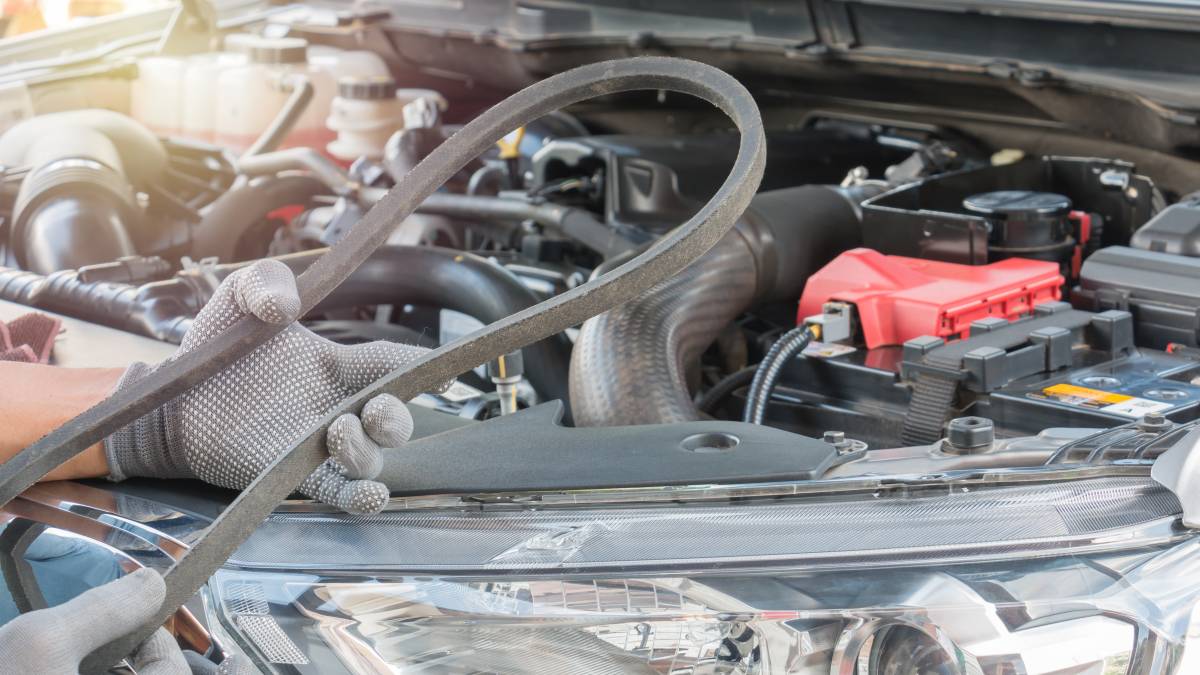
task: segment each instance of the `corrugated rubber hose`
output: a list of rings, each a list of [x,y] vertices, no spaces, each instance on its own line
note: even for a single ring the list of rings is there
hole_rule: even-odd
[[[621,307],[584,322],[571,357],[570,398],[575,423],[580,426],[604,426],[673,423],[699,419],[697,410],[686,385],[688,367],[696,362],[718,333],[750,305],[757,292],[756,259],[741,232],[731,232],[695,264]]]
[[[854,203],[859,196],[826,186],[803,186],[759,193],[737,225],[722,241],[680,274],[621,306],[584,323],[572,354],[569,385],[571,406],[576,426],[621,426],[680,422],[701,419],[688,387],[687,374],[726,326],[758,301],[797,301],[807,277],[841,252],[861,244],[860,218]]]
[[[328,456],[323,441],[326,428],[343,413],[357,413],[372,396],[387,392],[405,401],[491,359],[557,333],[616,306],[674,275],[717,243],[748,206],[760,182],[765,164],[765,138],[759,111],[748,91],[732,77],[708,65],[680,59],[643,57],[582,66],[531,85],[499,103],[462,128],[411,171],[334,247],[300,276],[297,283],[304,312],[313,307],[352,273],[422,201],[466,164],[486,151],[499,137],[554,110],[591,98],[633,90],[668,90],[696,96],[715,105],[733,121],[742,136],[732,170],[715,195],[694,216],[631,261],[605,275],[434,350],[412,364],[394,372],[334,408],[304,438],[278,457],[221,515],[165,575],[167,595],[158,614],[139,631],[93,652],[81,670],[86,673],[103,672],[137,647],[198,590],[275,507]],[[204,346],[175,358],[43,437],[0,467],[0,503],[7,503],[48,472],[133,421],[222,370],[227,364],[248,354],[283,329],[248,316]]]

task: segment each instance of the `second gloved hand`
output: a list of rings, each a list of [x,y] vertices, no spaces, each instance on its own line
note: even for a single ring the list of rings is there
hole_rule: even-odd
[[[0,628],[0,667],[4,673],[51,675],[78,675],[81,662],[94,650],[137,629],[157,611],[165,596],[164,582],[157,572],[143,568],[116,580],[90,590],[60,605],[23,614]],[[250,675],[257,672],[243,656],[231,656],[218,665],[193,652],[183,652],[173,637],[162,627],[128,658],[139,675]]]
[[[113,480],[134,476],[197,478],[226,488],[243,489],[273,460],[292,445],[339,402],[393,370],[418,358],[426,349],[382,341],[350,346],[335,344],[294,323],[301,309],[293,273],[280,261],[264,260],[239,270],[223,281],[185,336],[179,353],[190,351],[221,333],[247,313],[274,324],[292,324],[258,349],[180,397],[131,424],[105,441],[105,451]],[[387,487],[372,480],[383,466],[379,448],[401,445],[412,433],[412,419],[403,403],[390,395],[371,398],[359,416],[343,415],[328,429],[326,440],[330,458],[299,486],[303,494],[354,514],[370,514],[381,510],[389,497]],[[123,377],[117,389],[150,371],[145,364],[134,364]]]

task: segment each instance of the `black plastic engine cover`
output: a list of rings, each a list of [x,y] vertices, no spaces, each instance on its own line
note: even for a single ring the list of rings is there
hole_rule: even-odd
[[[418,439],[386,452],[384,466],[379,478],[396,495],[464,494],[620,487],[624,488],[808,480],[817,478],[834,463],[838,453],[832,445],[782,430],[738,422],[704,421],[648,426],[573,428],[560,426],[563,405],[556,401],[520,412]]]

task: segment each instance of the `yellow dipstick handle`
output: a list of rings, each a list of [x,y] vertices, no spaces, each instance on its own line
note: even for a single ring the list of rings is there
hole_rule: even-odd
[[[525,127],[522,126],[513,131],[496,141],[496,145],[499,149],[499,157],[506,160],[519,158],[519,147],[525,135]]]

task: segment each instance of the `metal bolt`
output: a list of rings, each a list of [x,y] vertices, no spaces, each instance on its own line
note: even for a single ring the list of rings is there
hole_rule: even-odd
[[[1156,412],[1145,413],[1138,421],[1137,424],[1138,429],[1147,432],[1158,432],[1166,430],[1174,426],[1172,422],[1165,417],[1162,413]]]
[[[841,431],[824,431],[822,439],[824,442],[833,446],[839,456],[844,456],[852,453],[866,450],[868,446],[864,441],[846,438],[845,432]]]

